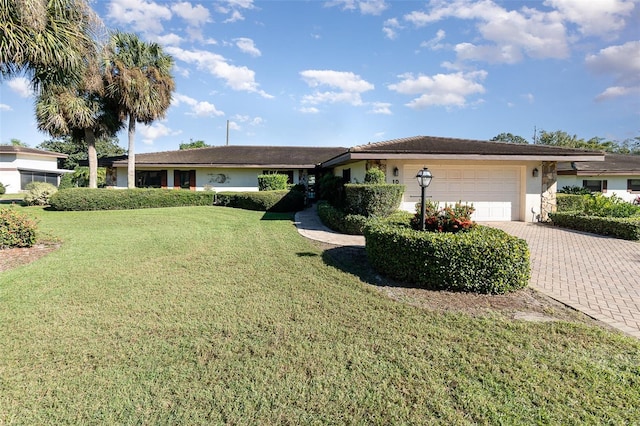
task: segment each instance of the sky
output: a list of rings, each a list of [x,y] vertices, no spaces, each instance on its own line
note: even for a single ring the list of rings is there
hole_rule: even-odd
[[[408,1],[376,0],[298,0],[280,1],[240,0],[202,1],[98,0],[91,3],[107,28],[136,33],[144,40],[158,43],[173,57],[176,88],[167,116],[147,126],[138,123],[135,141],[136,153],[176,150],[181,143],[200,140],[218,147],[227,143],[237,145],[351,146],[419,135],[488,140],[505,131],[532,141],[535,132],[561,130],[582,138],[600,137],[617,141],[640,136],[640,1],[634,0],[548,0],[541,1],[455,0]],[[16,138],[32,147],[51,138],[35,128],[34,98],[26,75],[0,81],[0,144]],[[128,145],[125,131],[118,135],[122,148]]]

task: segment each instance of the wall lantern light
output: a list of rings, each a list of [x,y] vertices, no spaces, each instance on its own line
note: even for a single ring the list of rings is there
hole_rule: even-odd
[[[532,172],[532,176],[534,177],[538,177],[539,176],[539,172],[538,168],[534,168]]]
[[[399,175],[399,171],[398,167],[394,167],[393,170],[393,176],[396,177]]]
[[[426,205],[425,201],[426,195],[426,189],[430,184],[432,180],[433,176],[431,172],[425,167],[417,173],[416,178],[418,183],[421,188],[421,230],[425,230],[425,211]]]

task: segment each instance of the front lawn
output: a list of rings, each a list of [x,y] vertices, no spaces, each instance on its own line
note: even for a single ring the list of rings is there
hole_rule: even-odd
[[[40,217],[40,229],[63,240],[61,248],[31,264],[0,273],[0,424],[477,424],[602,424],[634,424],[640,421],[640,341],[578,322],[531,323],[495,317],[433,312],[388,299],[337,264],[327,264],[320,248],[298,235],[289,215],[266,214],[214,206],[103,212],[49,212],[36,207],[22,210]]]

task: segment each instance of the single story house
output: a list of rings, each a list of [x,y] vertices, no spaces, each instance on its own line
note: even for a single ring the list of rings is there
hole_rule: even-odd
[[[275,173],[285,174],[289,176],[289,183],[311,185],[315,184],[315,174],[320,163],[346,151],[348,148],[334,147],[329,148],[319,147],[255,146],[232,146],[227,145],[194,149],[142,154],[136,154],[136,187],[149,187],[200,190],[210,188],[219,191],[258,191],[257,175]],[[121,159],[113,162],[107,174],[109,178],[107,185],[123,188],[127,188],[127,159]]]
[[[627,201],[632,202],[640,196],[640,155],[631,155],[611,154],[607,153],[603,162],[596,161],[578,162],[564,162],[558,164],[558,189],[574,186],[583,187],[595,192],[600,192],[606,195],[615,195]]]
[[[366,170],[371,167],[378,167],[385,171],[389,183],[405,184],[406,188],[401,208],[415,212],[415,204],[420,201],[420,190],[415,178],[418,171],[427,166],[434,176],[426,194],[433,200],[445,203],[465,202],[472,203],[476,209],[474,219],[480,221],[528,221],[546,220],[549,213],[555,210],[555,195],[557,188],[557,164],[561,162],[600,162],[604,160],[603,152],[540,145],[520,144],[424,136],[416,136],[345,148],[242,146],[223,146],[136,155],[136,186],[179,188],[198,190],[210,188],[220,191],[258,191],[257,175],[275,172],[289,174],[291,184],[303,183],[312,186],[319,173],[331,172],[349,182],[363,182]],[[127,186],[127,160],[112,162],[111,174],[114,186],[123,188]]]
[[[25,189],[26,185],[32,182],[47,182],[57,186],[59,185],[61,175],[65,173],[72,173],[72,170],[58,169],[58,159],[63,159],[68,158],[66,154],[59,153],[19,146],[8,145],[4,145],[0,147],[0,182],[5,186],[7,194],[18,193]]]

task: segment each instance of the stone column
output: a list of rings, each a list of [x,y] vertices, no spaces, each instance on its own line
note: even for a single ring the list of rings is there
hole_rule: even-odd
[[[557,181],[557,164],[554,160],[553,162],[542,162],[542,176],[541,199],[541,208],[540,221],[545,222],[550,222],[549,213],[555,213],[557,209],[556,199]]]

